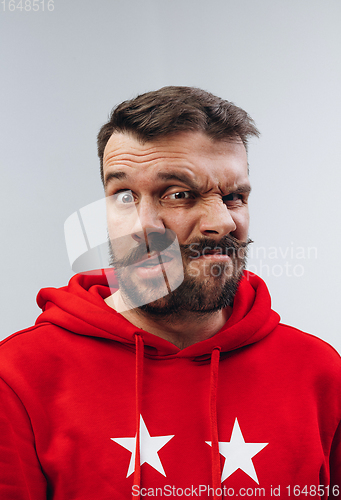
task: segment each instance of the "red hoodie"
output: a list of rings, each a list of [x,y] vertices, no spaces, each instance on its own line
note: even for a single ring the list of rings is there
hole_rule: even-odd
[[[75,275],[67,287],[42,289],[38,296],[38,303],[43,310],[35,326],[11,336],[1,343],[0,486],[0,500],[109,500],[137,498],[228,498],[238,496],[324,498],[341,495],[341,365],[339,355],[328,345],[319,339],[279,323],[279,316],[271,309],[269,293],[263,281],[256,276],[245,274],[234,301],[233,313],[223,328],[211,338],[181,350],[172,344],[134,326],[103,302],[110,293],[104,274],[95,276]]]

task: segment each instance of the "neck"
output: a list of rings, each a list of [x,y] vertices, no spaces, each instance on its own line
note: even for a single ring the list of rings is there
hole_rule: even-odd
[[[161,317],[148,314],[138,308],[128,310],[118,290],[117,292],[105,299],[106,304],[113,308],[128,320],[133,325],[168,341],[181,349],[207,339],[216,334],[224,325],[232,312],[232,308],[229,306],[218,311],[206,313],[199,313],[191,311],[182,311]]]

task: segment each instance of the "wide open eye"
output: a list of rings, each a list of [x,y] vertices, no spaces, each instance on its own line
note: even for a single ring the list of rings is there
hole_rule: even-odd
[[[132,193],[130,192],[132,191],[123,191],[114,195],[115,202],[118,204],[129,204],[134,203],[134,198]]]

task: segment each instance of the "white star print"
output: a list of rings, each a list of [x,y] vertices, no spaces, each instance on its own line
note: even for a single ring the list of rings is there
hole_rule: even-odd
[[[166,476],[165,472],[158,454],[158,451],[174,437],[174,435],[151,437],[141,415],[140,416],[140,465],[147,463],[163,475]],[[126,478],[133,473],[135,469],[136,436],[131,438],[110,438],[115,442],[131,452],[132,453]]]
[[[248,475],[259,485],[258,479],[252,459],[252,458],[270,443],[245,443],[237,418],[235,420],[230,442],[219,442],[219,453],[224,456],[226,460],[223,468],[221,482],[222,482],[233,474],[236,470],[240,469]],[[207,444],[212,445],[210,441],[206,441]]]

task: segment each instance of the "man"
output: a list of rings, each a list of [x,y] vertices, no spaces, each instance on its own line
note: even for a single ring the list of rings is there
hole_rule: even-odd
[[[341,477],[340,421],[341,411],[341,366],[338,354],[323,341],[280,323],[278,314],[271,310],[268,290],[260,278],[244,271],[248,238],[248,198],[250,190],[246,149],[248,137],[259,135],[252,120],[242,109],[197,88],[167,87],[118,105],[98,135],[98,149],[106,197],[110,251],[115,269],[78,274],[62,289],[43,289],[37,299],[43,310],[34,327],[11,336],[1,344],[1,446],[0,491],[2,499],[118,499],[152,497],[195,497],[220,499],[235,496],[289,497],[296,496],[339,497]]]

